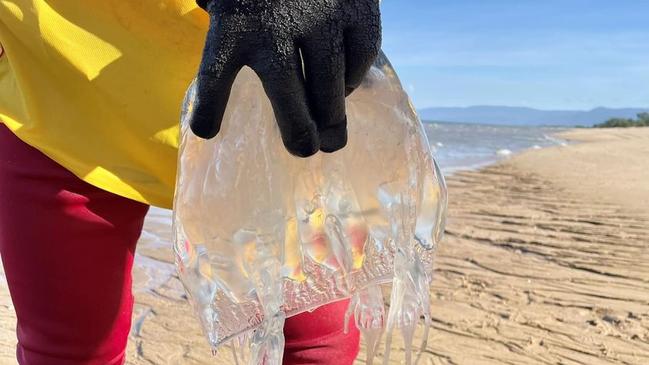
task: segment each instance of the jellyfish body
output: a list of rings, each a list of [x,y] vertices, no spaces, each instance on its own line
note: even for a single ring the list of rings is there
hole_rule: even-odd
[[[238,361],[254,364],[280,364],[284,341],[282,331],[285,318],[334,301],[352,298],[346,319],[347,325],[357,325],[368,342],[368,364],[372,361],[384,330],[390,334],[398,329],[410,342],[420,316],[430,323],[430,285],[434,251],[443,234],[447,199],[445,183],[434,160],[420,121],[387,58],[381,54],[358,90],[348,98],[349,142],[346,148],[334,154],[318,154],[307,159],[295,158],[283,149],[271,107],[257,78],[252,71],[244,69],[237,78],[219,136],[209,141],[193,136],[187,124],[195,98],[195,85],[190,86],[184,102],[178,172],[174,210],[175,254],[179,274],[208,339],[215,350],[228,343]],[[385,309],[381,286],[392,284],[390,309]],[[407,352],[407,362],[411,362],[412,354]]]

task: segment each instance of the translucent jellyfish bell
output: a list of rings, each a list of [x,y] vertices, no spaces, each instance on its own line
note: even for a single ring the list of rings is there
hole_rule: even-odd
[[[183,108],[179,165],[174,210],[175,254],[179,274],[209,340],[215,350],[229,343],[237,358],[251,364],[280,364],[284,341],[282,330],[285,318],[336,301],[352,297],[345,325],[357,325],[368,342],[368,363],[372,363],[373,356],[385,328],[390,342],[392,333],[397,329],[409,343],[418,319],[424,317],[430,323],[429,285],[431,278],[434,249],[442,237],[447,199],[445,183],[433,158],[421,124],[386,57],[381,55],[368,74],[362,86],[348,98],[349,143],[345,149],[333,154],[318,154],[307,159],[294,158],[284,149],[269,102],[259,81],[252,71],[244,69],[237,78],[219,135],[210,141],[194,137],[188,126],[193,110],[195,87],[190,85]],[[391,304],[388,311],[383,307],[382,284],[392,284]],[[405,362],[410,363],[412,355],[408,350]]]

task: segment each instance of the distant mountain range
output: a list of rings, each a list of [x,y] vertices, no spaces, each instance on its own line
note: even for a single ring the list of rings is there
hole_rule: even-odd
[[[649,108],[621,108],[617,109],[600,107],[588,111],[568,110],[541,110],[523,107],[495,106],[472,106],[470,107],[439,107],[423,109],[419,111],[421,119],[427,121],[454,122],[503,125],[540,125],[563,126],[591,126],[615,117],[626,118],[635,118],[638,113],[648,112]]]

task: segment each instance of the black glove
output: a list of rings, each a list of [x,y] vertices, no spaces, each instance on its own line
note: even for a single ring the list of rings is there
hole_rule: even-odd
[[[344,147],[347,141],[347,132],[344,98],[358,86],[379,52],[381,39],[379,0],[197,0],[198,4],[210,14],[210,26],[197,79],[197,96],[191,128],[196,135],[203,138],[211,138],[218,134],[235,76],[243,66],[249,66],[257,73],[272,104],[285,146],[294,155],[305,157],[315,154],[318,150],[333,152]]]

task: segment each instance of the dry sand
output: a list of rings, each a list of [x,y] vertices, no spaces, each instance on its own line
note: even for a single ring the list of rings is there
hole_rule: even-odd
[[[649,364],[649,190],[649,129],[573,130],[562,136],[581,143],[526,153],[480,171],[458,173],[449,179],[450,206],[447,236],[438,253],[436,275],[432,289],[434,322],[427,349],[420,364]],[[138,286],[134,324],[129,346],[129,364],[219,364],[227,362],[212,358],[174,275],[168,250],[153,236],[145,235],[139,248],[138,267],[134,275]],[[6,287],[0,284],[0,364],[13,364],[15,320]],[[163,213],[154,211],[147,221],[147,229],[164,234],[169,230]],[[393,348],[394,364],[400,363],[402,349],[398,341]],[[359,363],[365,358],[361,352]]]

